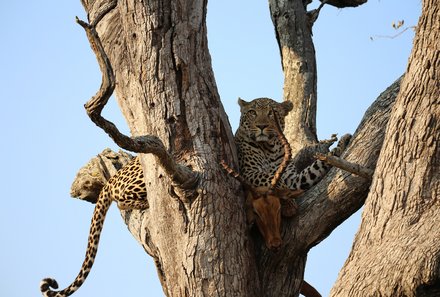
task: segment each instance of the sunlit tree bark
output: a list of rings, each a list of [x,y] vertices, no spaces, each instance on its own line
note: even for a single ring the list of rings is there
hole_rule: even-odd
[[[340,274],[331,296],[440,296],[440,166],[440,148],[439,144],[440,128],[440,42],[440,5],[438,1],[426,0],[423,4],[423,12],[418,24],[415,40],[406,75],[402,82],[402,86],[391,115],[372,186],[363,213],[361,226],[357,234],[352,251]]]
[[[237,164],[236,150],[231,130],[217,91],[207,44],[206,17],[207,2],[194,0],[132,1],[82,0],[90,24],[84,26],[103,73],[103,84],[99,92],[86,106],[91,119],[102,128],[121,146],[140,153],[143,166],[150,208],[144,211],[121,211],[131,233],[154,259],[165,296],[297,296],[300,291],[308,250],[322,240],[341,223],[363,205],[372,181],[340,170],[332,169],[325,179],[299,199],[299,215],[283,222],[283,246],[278,253],[268,252],[258,233],[249,231],[245,218],[245,203],[239,183],[225,173],[220,164],[222,158],[229,164]],[[269,3],[277,35],[285,77],[284,99],[293,101],[297,108],[287,121],[286,134],[296,152],[316,144],[316,70],[311,28],[319,12],[308,12],[303,1],[271,1]],[[400,80],[396,80],[373,104],[360,124],[344,157],[350,161],[374,170],[383,139],[391,108],[399,90]],[[100,113],[113,89],[133,137],[122,136],[113,125],[100,117]],[[328,3],[339,7],[356,6],[366,1],[334,1]]]

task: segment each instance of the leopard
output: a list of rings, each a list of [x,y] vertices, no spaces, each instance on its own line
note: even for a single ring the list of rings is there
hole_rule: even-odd
[[[261,187],[269,187],[272,179],[280,165],[285,154],[285,149],[279,138],[277,132],[277,124],[283,130],[285,127],[285,118],[289,112],[293,109],[293,104],[289,101],[284,101],[281,103],[269,98],[261,97],[248,102],[240,98],[238,100],[241,113],[239,125],[234,137],[237,148],[240,173],[244,180],[256,188]],[[277,185],[280,189],[303,190],[307,190],[319,182],[329,170],[331,166],[320,160],[316,160],[299,172],[293,162],[289,162],[280,179]],[[329,153],[338,157],[346,147],[350,137],[344,137],[339,143],[337,147]]]
[[[238,102],[241,114],[239,126],[235,134],[235,142],[237,149],[240,173],[241,179],[245,185],[253,187],[253,190],[247,193],[247,201],[247,217],[253,217],[256,222],[257,226],[265,241],[267,248],[277,251],[282,243],[280,231],[282,209],[283,205],[287,203],[295,209],[297,206],[293,199],[318,183],[332,167],[320,160],[316,160],[299,172],[293,162],[288,162],[276,184],[277,188],[275,191],[271,190],[271,183],[286,154],[286,146],[282,142],[279,135],[285,127],[285,118],[293,108],[293,104],[289,100],[279,103],[272,99],[263,97],[247,102],[239,97]],[[308,297],[321,297],[320,293],[309,283],[303,280],[300,289],[301,294]],[[352,136],[348,134],[342,137],[336,148],[329,153],[338,157],[346,148]],[[291,212],[290,217],[296,212]]]
[[[51,289],[58,289],[58,284],[56,280],[52,278],[46,278],[41,281],[40,286],[40,290],[43,296],[48,297],[61,297],[70,296],[80,288],[89,274],[94,263],[98,248],[100,237],[107,212],[114,200],[119,209],[126,210],[144,210],[149,207],[143,172],[139,157],[134,157],[112,177],[108,181],[100,191],[92,217],[85,257],[79,273],[73,282],[63,290],[57,291]]]
[[[238,150],[240,171],[244,178],[256,187],[269,187],[271,180],[282,161],[284,154],[284,148],[277,136],[277,131],[274,125],[276,119],[283,130],[285,123],[284,118],[293,107],[291,103],[287,101],[280,103],[268,98],[257,98],[250,102],[239,99],[241,111],[240,125],[235,135],[235,140]],[[85,257],[80,270],[75,279],[69,286],[62,290],[56,291],[59,287],[57,281],[52,278],[44,278],[40,284],[40,291],[44,297],[64,297],[72,295],[82,286],[90,272],[94,263],[106,215],[114,200],[120,210],[144,210],[149,208],[142,166],[138,157],[134,157],[129,163],[122,168],[104,185],[98,197],[92,218]],[[318,160],[298,174],[294,165],[289,163],[283,175],[278,183],[279,187],[284,189],[301,190],[306,189],[317,183],[322,176],[328,171],[329,166]],[[302,286],[308,286],[305,282]]]

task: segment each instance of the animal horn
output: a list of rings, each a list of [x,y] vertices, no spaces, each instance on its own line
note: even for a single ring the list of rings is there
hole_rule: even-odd
[[[275,130],[276,130],[278,138],[281,142],[284,148],[284,156],[282,161],[280,165],[275,173],[273,179],[272,177],[270,189],[271,190],[275,189],[278,182],[280,178],[287,166],[291,158],[291,148],[287,140],[282,131],[281,126],[277,117],[275,116]],[[274,116],[275,114],[274,110],[273,112]]]

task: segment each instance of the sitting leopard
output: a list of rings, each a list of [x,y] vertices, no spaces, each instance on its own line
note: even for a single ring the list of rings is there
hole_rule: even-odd
[[[293,106],[291,102],[278,103],[270,98],[257,98],[250,102],[239,99],[241,110],[240,124],[235,135],[235,142],[237,146],[240,170],[240,174],[243,180],[258,190],[262,188],[268,189],[275,174],[283,160],[285,153],[284,146],[278,136],[279,128],[284,129],[285,123],[285,116],[292,110]],[[265,240],[268,248],[278,249],[281,244],[281,239],[279,227],[281,222],[280,209],[285,198],[281,199],[274,199],[277,195],[275,191],[275,195],[268,195],[264,198],[259,197],[251,203],[252,210],[247,210],[256,213],[257,225]],[[292,161],[288,164],[277,184],[278,188],[301,192],[316,184],[326,173],[331,168],[320,160],[316,160],[309,166],[298,173]],[[320,293],[310,284],[303,280],[300,290],[301,294],[308,297],[321,297]],[[341,140],[336,148],[331,151],[332,155],[339,155],[347,146],[351,136],[346,134]],[[261,205],[255,205],[257,200]],[[293,199],[290,203],[295,203]]]
[[[80,271],[73,283],[63,290],[59,291],[54,291],[50,288],[58,289],[58,284],[54,279],[50,278],[43,279],[40,284],[40,289],[43,295],[47,297],[60,297],[69,296],[79,289],[79,287],[83,284],[91,269],[96,256],[99,240],[106,214],[113,200],[117,202],[119,209],[144,209],[148,208],[147,196],[142,167],[138,157],[135,157],[125,166],[114,175],[102,189],[100,193],[97,201],[92,219],[85,258]]]
[[[238,151],[240,173],[243,178],[254,187],[269,187],[272,179],[276,171],[282,162],[284,155],[284,148],[281,142],[277,136],[276,123],[277,120],[281,129],[284,129],[286,115],[292,110],[293,106],[292,102],[287,101],[280,103],[268,98],[258,98],[251,101],[247,102],[239,98],[238,102],[241,109],[240,123],[235,135],[235,141]],[[321,180],[330,167],[322,161],[316,160],[309,166],[298,173],[294,164],[290,162],[285,170],[278,183],[278,187],[287,189],[298,190],[306,190]],[[331,153],[338,156],[348,143],[350,137],[344,136],[336,148]]]

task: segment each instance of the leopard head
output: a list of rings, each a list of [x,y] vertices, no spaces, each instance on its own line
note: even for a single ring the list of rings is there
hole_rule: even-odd
[[[259,98],[255,99],[250,102],[247,102],[239,98],[238,103],[241,109],[240,125],[239,128],[243,136],[253,141],[262,143],[266,142],[270,142],[277,136],[276,123],[278,122],[282,129],[284,129],[284,119],[288,112],[292,110],[293,106],[291,102],[287,101],[280,103],[268,98]]]

